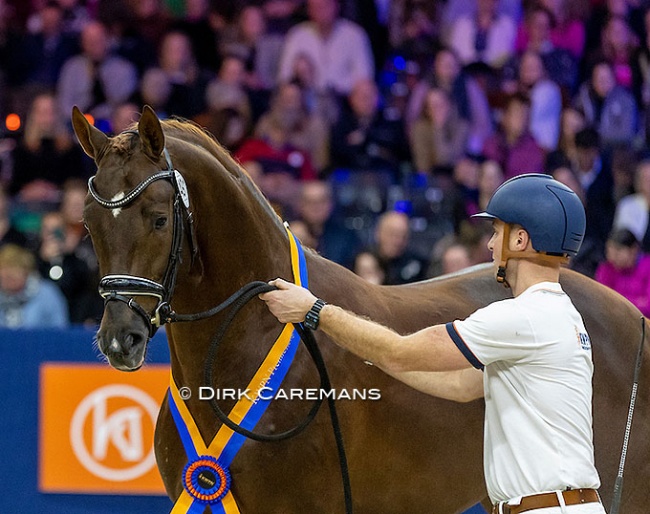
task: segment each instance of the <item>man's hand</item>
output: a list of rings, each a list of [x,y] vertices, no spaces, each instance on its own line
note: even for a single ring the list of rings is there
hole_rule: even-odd
[[[260,299],[266,302],[267,306],[273,315],[282,323],[298,323],[304,321],[306,315],[317,299],[309,290],[279,278],[269,282],[270,285],[276,286],[278,290],[259,295]]]

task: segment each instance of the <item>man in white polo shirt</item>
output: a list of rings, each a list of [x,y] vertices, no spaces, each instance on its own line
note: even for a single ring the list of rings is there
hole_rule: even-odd
[[[426,393],[458,401],[468,401],[484,396],[486,405],[484,466],[488,493],[495,506],[494,514],[542,513],[547,514],[605,514],[596,490],[601,485],[594,465],[591,409],[593,368],[590,341],[581,317],[559,284],[560,265],[578,252],[585,230],[585,213],[581,202],[572,190],[546,175],[528,174],[510,179],[495,192],[484,213],[477,216],[492,220],[494,232],[487,246],[492,252],[498,281],[511,288],[514,298],[497,302],[477,311],[465,320],[430,327],[406,336],[319,300],[307,290],[279,279],[271,282],[279,289],[260,296],[280,322],[303,322],[312,329],[321,328],[339,345],[372,362],[394,377]]]

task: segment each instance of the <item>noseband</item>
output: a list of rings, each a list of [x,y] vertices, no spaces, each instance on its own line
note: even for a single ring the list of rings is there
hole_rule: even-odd
[[[165,147],[164,154],[167,164],[167,169],[154,174],[145,179],[121,199],[112,201],[107,200],[99,195],[94,186],[95,175],[88,180],[88,190],[93,199],[101,206],[107,209],[116,209],[129,205],[139,197],[149,185],[159,180],[168,180],[174,188],[174,206],[172,243],[166,269],[161,283],[146,278],[125,274],[106,275],[99,282],[99,292],[106,304],[111,301],[119,301],[124,303],[135,312],[142,317],[149,329],[149,337],[153,336],[159,327],[172,320],[173,312],[169,304],[175,287],[179,264],[182,260],[182,243],[185,232],[185,218],[189,232],[188,237],[193,261],[197,251],[197,247],[188,191],[185,181],[180,172],[173,167],[169,153]],[[151,315],[134,299],[138,296],[152,297],[157,299],[157,304]]]

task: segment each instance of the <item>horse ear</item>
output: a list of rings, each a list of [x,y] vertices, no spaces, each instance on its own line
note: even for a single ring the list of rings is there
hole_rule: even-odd
[[[108,143],[109,138],[101,131],[92,125],[90,123],[78,107],[75,105],[72,111],[72,122],[75,133],[85,153],[96,161]]]
[[[165,146],[165,140],[160,121],[151,106],[145,105],[138,126],[138,130],[143,149],[149,156],[156,160],[161,156]]]

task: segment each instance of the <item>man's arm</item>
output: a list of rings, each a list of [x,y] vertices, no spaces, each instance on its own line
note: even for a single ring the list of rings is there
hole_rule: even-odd
[[[463,403],[475,400],[484,396],[483,376],[483,372],[474,368],[467,368],[461,370],[445,372],[416,372],[388,373],[394,378],[419,391],[432,396]]]
[[[333,305],[327,305],[321,310],[319,327],[339,345],[360,357],[373,363],[389,374],[398,378],[407,372],[431,372],[464,370],[469,368],[470,364],[448,334],[444,325],[438,325],[424,329],[409,335],[403,336],[377,323],[364,319]],[[272,313],[283,323],[301,323],[317,298],[308,290],[282,280],[278,279],[270,283],[279,289],[260,296],[267,304]],[[470,382],[474,384],[475,379]]]

